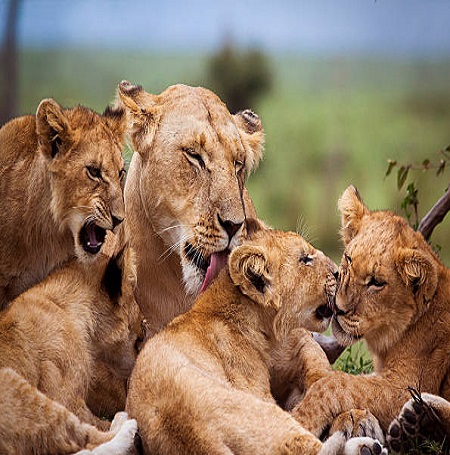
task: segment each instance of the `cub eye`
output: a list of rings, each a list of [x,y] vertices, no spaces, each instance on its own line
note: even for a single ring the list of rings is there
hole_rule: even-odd
[[[187,147],[183,147],[182,150],[184,153],[186,157],[191,164],[198,165],[201,169],[205,169],[206,167],[205,163],[202,158],[200,154],[196,152],[193,148]]]
[[[102,178],[101,169],[98,167],[93,165],[90,165],[86,166],[86,169],[89,177],[93,179],[100,179]]]
[[[369,280],[367,284],[368,287],[374,287],[379,289],[383,288],[386,284],[386,282],[379,280],[372,276]]]
[[[304,254],[300,257],[299,262],[308,265],[312,265],[313,260],[313,256],[312,255]]]

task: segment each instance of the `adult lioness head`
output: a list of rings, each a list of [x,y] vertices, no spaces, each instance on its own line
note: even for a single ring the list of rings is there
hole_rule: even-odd
[[[144,212],[139,223],[149,222],[156,233],[164,241],[166,250],[163,257],[175,251],[180,257],[187,293],[197,293],[202,284],[206,287],[214,271],[225,263],[228,251],[238,244],[243,233],[246,215],[244,201],[247,197],[244,186],[246,175],[257,166],[262,154],[263,136],[261,123],[257,115],[248,110],[232,116],[216,95],[204,88],[178,85],[169,88],[159,95],[148,94],[141,87],[122,81],[118,90],[120,102],[126,106],[129,122],[129,129],[134,148],[140,155],[140,165],[142,170],[134,187]]]
[[[349,344],[362,337],[366,339],[370,348],[377,354],[386,353],[389,349],[423,313],[436,292],[438,279],[439,260],[421,234],[413,230],[403,218],[388,211],[370,211],[363,203],[354,187],[350,185],[339,200],[339,207],[342,214],[342,236],[346,246],[340,266],[340,274],[333,325],[333,332],[342,344]]]
[[[114,110],[108,108],[102,116],[84,107],[79,106],[72,109],[62,109],[53,99],[45,99],[39,105],[36,115],[36,131],[38,143],[38,152],[42,154],[50,175],[51,197],[51,212],[55,222],[59,225],[61,231],[67,228],[72,232],[77,256],[87,259],[98,253],[105,239],[106,231],[114,229],[124,218],[123,185],[125,171],[121,144],[126,124],[123,110],[118,109]],[[52,238],[48,238],[47,242],[52,242]]]

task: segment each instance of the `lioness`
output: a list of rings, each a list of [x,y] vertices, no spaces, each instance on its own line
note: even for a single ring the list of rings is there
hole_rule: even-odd
[[[354,187],[350,185],[339,200],[339,207],[342,214],[342,232],[345,248],[340,267],[339,280],[333,319],[333,333],[341,343],[350,344],[364,337],[374,360],[375,373],[367,376],[354,376],[340,372],[336,372],[314,383],[307,392],[303,401],[294,409],[293,414],[304,426],[317,435],[330,424],[336,415],[353,408],[369,409],[379,420],[383,429],[387,430],[390,423],[399,412],[409,396],[407,387],[416,387],[423,391],[450,398],[449,366],[450,362],[450,272],[441,262],[419,232],[414,231],[403,218],[387,211],[368,211]]]
[[[314,369],[318,366],[327,369],[329,365],[325,356],[306,329],[322,331],[327,327],[331,313],[328,308],[334,295],[336,281],[334,275],[336,267],[332,261],[297,235],[266,229],[252,222],[248,228],[249,239],[231,252],[228,262],[229,267],[222,270],[214,282],[202,293],[188,312],[175,318],[166,328],[148,341],[141,352],[130,379],[127,407],[129,414],[137,420],[146,453],[175,454],[275,454],[282,453],[317,454],[322,447],[322,443],[298,424],[290,415],[275,404],[270,387],[271,377],[275,369],[279,374],[281,366],[273,364],[280,358],[276,354],[286,338],[296,331],[296,339]],[[322,453],[337,453],[345,444],[342,434],[336,433],[338,438],[332,438]],[[365,439],[346,453],[358,453],[363,443],[370,444],[368,448],[382,449],[372,439]],[[306,361],[304,373],[307,378],[309,367]]]
[[[204,88],[181,85],[172,86],[159,95],[148,94],[142,87],[123,82],[118,86],[118,102],[125,106],[129,122],[129,130],[134,151],[125,185],[126,227],[137,255],[137,300],[147,320],[151,334],[158,332],[175,316],[187,310],[205,281],[205,287],[215,270],[225,265],[227,253],[241,241],[246,215],[254,216],[254,209],[244,185],[246,176],[257,166],[262,156],[263,134],[260,118],[249,110],[232,115],[216,95]]]
[[[45,279],[16,298],[7,309],[0,314],[0,382],[3,386],[0,401],[0,453],[71,453],[84,448],[91,448],[112,438],[115,433],[104,433],[93,427],[105,430],[109,428],[109,422],[100,420],[91,413],[85,402],[96,362],[100,361],[109,366],[116,376],[124,381],[128,378],[136,358],[136,343],[142,335],[141,328],[142,316],[129,288],[134,283],[134,266],[129,248],[125,247],[115,255],[99,254],[96,261],[90,264],[74,259],[52,273]],[[132,444],[136,423],[127,423],[121,446],[113,445],[110,453],[121,453]],[[114,235],[110,233],[106,240],[105,248],[110,238]]]
[[[88,261],[99,252],[107,230],[113,230],[125,217],[123,198],[124,162],[122,158],[122,141],[126,124],[123,110],[108,108],[102,116],[81,106],[70,109],[62,109],[53,99],[45,99],[39,105],[35,116],[26,116],[14,119],[0,128],[0,211],[2,215],[0,234],[0,309],[22,292],[41,280],[56,266],[75,254],[80,260]]]

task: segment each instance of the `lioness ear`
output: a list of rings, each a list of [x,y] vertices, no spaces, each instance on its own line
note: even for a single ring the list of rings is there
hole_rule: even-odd
[[[47,158],[51,159],[69,147],[62,147],[62,143],[70,143],[73,133],[65,113],[58,103],[52,99],[43,99],[38,107],[36,114],[36,130],[39,143],[44,154]]]
[[[399,273],[406,285],[412,289],[413,294],[419,298],[424,303],[429,302],[435,294],[437,287],[438,279],[436,267],[431,257],[425,253],[419,250],[407,248],[402,248],[398,251],[396,263]]]
[[[246,170],[247,174],[250,174],[252,170],[256,169],[261,159],[263,154],[264,138],[264,134],[261,121],[258,115],[257,115],[249,109],[236,113],[233,117],[239,130],[244,147],[247,153],[246,160]]]
[[[145,151],[152,143],[158,125],[157,116],[157,110],[155,96],[148,93],[139,85],[135,85],[127,81],[123,81],[118,85],[116,105],[121,105],[125,108],[127,115],[128,130],[130,134],[133,145],[136,151],[145,157]]]
[[[230,276],[234,284],[240,288],[241,292],[249,297],[254,301],[264,306],[271,306],[278,307],[278,299],[275,298],[271,289],[272,279],[268,270],[268,258],[263,248],[257,246],[247,245],[243,245],[234,249],[230,255],[229,260],[229,268]]]
[[[354,238],[359,231],[363,216],[370,213],[369,209],[363,203],[356,188],[351,184],[344,192],[338,202],[338,207],[341,213],[341,225],[342,223],[341,234],[345,244],[348,244],[352,238]]]

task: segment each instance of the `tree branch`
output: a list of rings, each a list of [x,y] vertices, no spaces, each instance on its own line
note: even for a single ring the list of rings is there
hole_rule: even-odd
[[[446,215],[450,210],[450,185],[444,194],[423,218],[420,223],[418,227],[418,231],[422,233],[423,237],[428,241],[435,227],[440,224]]]

